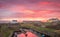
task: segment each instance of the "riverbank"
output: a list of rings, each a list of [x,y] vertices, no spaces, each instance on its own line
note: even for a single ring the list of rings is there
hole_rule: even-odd
[[[55,33],[53,33],[57,30],[46,28],[38,27],[31,25],[29,25],[25,24],[27,25],[23,24],[19,24],[19,26],[15,27],[8,27],[4,25],[1,26],[1,33],[2,37],[9,37],[9,35],[13,32],[18,30],[22,27],[30,28],[35,30],[39,32],[42,32],[46,34],[50,33],[48,34],[52,36],[50,37],[54,37]]]

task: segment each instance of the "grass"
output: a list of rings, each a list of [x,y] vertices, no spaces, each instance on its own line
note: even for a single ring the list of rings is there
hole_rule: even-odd
[[[30,24],[30,25],[28,24],[24,25],[26,24],[22,24],[21,27],[25,27],[34,29],[38,31],[45,31],[54,32],[56,30],[47,28],[38,27],[34,26]]]
[[[34,26],[31,24],[21,24],[21,26],[14,28],[9,28],[6,26],[2,26],[1,28],[1,32],[3,36],[1,37],[9,37],[9,36],[13,31],[17,30],[21,27],[31,28],[36,30],[39,31],[43,31],[54,32],[56,30],[52,29],[44,28]]]
[[[2,37],[9,37],[9,36],[13,31],[18,30],[19,27],[15,28],[8,28],[7,26],[3,26],[2,25],[1,30]]]

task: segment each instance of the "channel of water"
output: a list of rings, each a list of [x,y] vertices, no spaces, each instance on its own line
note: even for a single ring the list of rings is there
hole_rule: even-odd
[[[11,37],[51,37],[49,36],[44,34],[36,31],[32,29],[26,28],[20,28],[19,31],[14,31]]]

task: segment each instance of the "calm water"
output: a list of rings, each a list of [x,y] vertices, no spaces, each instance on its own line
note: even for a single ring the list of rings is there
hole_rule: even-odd
[[[39,37],[37,35],[31,32],[25,32],[27,33],[22,33],[17,35],[17,37]]]
[[[12,37],[51,37],[45,34],[43,34],[32,29],[21,29],[18,31],[13,33]]]

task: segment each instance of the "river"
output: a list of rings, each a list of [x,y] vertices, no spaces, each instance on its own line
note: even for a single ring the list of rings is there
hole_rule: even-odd
[[[17,35],[17,37],[39,37],[37,35],[31,32],[25,32],[27,33],[22,33]]]
[[[26,29],[28,28],[23,29],[25,28],[20,28],[19,31],[15,31],[12,35],[12,37],[51,37],[49,36],[44,34],[40,34],[42,33],[36,31],[32,29]]]

